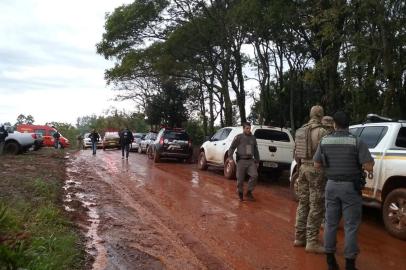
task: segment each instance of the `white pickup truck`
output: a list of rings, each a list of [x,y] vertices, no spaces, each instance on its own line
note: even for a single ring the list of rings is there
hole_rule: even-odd
[[[373,178],[366,180],[366,185],[363,191],[364,204],[367,205],[381,208],[383,221],[388,232],[392,235],[400,239],[406,240],[406,121],[396,121],[374,115],[368,115],[368,123],[350,126],[350,132],[357,136],[367,144],[375,162]],[[295,161],[291,167],[291,187],[295,192],[295,185],[297,178],[297,170]]]
[[[252,125],[251,130],[252,134],[256,137],[260,159],[259,170],[269,170],[273,172],[275,178],[279,177],[283,170],[288,170],[293,159],[294,141],[289,131],[286,129],[275,127]],[[235,178],[236,171],[235,162],[228,162],[228,150],[235,136],[243,132],[243,126],[237,127],[225,127],[217,131],[208,141],[204,142],[200,148],[200,151],[198,161],[198,168],[205,171],[209,165],[224,168],[224,174],[226,178]],[[234,152],[233,160],[236,161],[236,153]]]
[[[37,139],[37,135],[34,133],[21,133],[17,131],[14,131],[11,127],[7,127],[8,135],[5,140],[4,152],[10,154],[18,154],[26,151],[30,148],[35,145]]]

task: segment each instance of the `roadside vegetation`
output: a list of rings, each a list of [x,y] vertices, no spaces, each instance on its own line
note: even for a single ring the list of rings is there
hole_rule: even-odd
[[[54,149],[41,149],[40,151],[16,156],[0,156],[0,172],[2,181],[0,183],[0,269],[83,269],[85,258],[84,246],[80,235],[64,211],[62,206],[63,186],[65,175],[65,163],[64,152],[54,151]]]

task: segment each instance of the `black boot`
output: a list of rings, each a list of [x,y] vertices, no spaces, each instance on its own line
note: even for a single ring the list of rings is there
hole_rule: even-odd
[[[349,270],[357,270],[357,268],[355,266],[355,258],[351,259],[346,258],[346,268],[344,269]]]
[[[254,201],[255,200],[253,196],[251,191],[247,191],[246,196],[249,201]]]
[[[334,253],[326,253],[327,259],[328,270],[339,270],[339,267],[336,261],[336,259]]]
[[[243,201],[243,192],[237,192],[239,197],[239,200],[242,201]]]

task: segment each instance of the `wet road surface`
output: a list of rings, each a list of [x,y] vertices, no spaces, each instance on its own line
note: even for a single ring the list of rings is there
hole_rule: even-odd
[[[155,163],[144,155],[131,153],[128,161],[122,160],[120,151],[98,151],[96,156],[92,156],[90,151],[81,151],[72,157],[68,171],[70,183],[67,188],[70,198],[75,198],[83,202],[87,206],[90,225],[87,225],[90,250],[95,257],[93,269],[305,269],[326,269],[324,256],[306,253],[303,248],[293,248],[295,212],[297,204],[291,198],[286,177],[276,182],[264,181],[259,183],[254,193],[256,202],[239,202],[236,195],[235,181],[225,179],[220,172],[213,169],[206,171],[198,171],[196,164],[184,164],[169,160]],[[360,240],[361,253],[357,262],[359,269],[379,270],[406,269],[406,242],[395,239],[385,232],[377,209],[365,209],[364,217],[359,236]],[[343,233],[342,228],[339,232],[337,258],[342,270],[344,269],[343,246]]]

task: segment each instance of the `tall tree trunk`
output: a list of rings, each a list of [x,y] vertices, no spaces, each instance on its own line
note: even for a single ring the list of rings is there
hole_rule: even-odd
[[[224,115],[225,125],[228,126],[232,126],[232,119],[233,114],[232,109],[232,104],[229,92],[229,88],[228,83],[229,79],[229,72],[231,56],[229,47],[228,49],[223,49],[223,51],[222,72],[220,80],[221,84],[221,91],[224,101]]]

